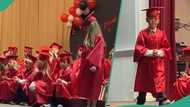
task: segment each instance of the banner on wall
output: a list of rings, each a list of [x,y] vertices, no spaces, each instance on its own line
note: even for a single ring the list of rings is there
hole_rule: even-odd
[[[4,11],[6,9],[12,4],[14,0],[0,0],[0,12]]]

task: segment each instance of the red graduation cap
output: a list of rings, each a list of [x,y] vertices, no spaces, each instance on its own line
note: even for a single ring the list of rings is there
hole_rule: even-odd
[[[36,53],[40,54],[39,55],[39,59],[42,60],[48,60],[49,58],[49,46],[45,45],[46,46],[42,46],[36,50]]]
[[[39,54],[39,59],[44,61],[45,60],[49,60],[49,51],[41,51]]]
[[[32,50],[33,48],[29,46],[25,46],[24,48],[24,52],[32,52]]]
[[[146,11],[146,16],[149,17],[154,17],[159,18],[160,16],[160,10],[164,7],[149,7],[151,8],[144,9],[141,11]]]
[[[39,53],[44,52],[50,53],[49,52],[49,47],[45,45],[45,46],[40,47],[39,52]]]
[[[27,49],[32,50],[33,48],[29,46],[26,46],[23,48]]]
[[[53,48],[54,47],[60,49],[63,47],[59,44],[55,42],[53,42],[49,47],[49,48]]]
[[[63,51],[63,52],[59,54],[60,61],[67,61],[69,64],[71,62],[70,57],[71,59],[71,53],[67,51]]]
[[[68,58],[71,56],[71,53],[67,51],[63,51],[63,52],[59,54],[59,56],[61,59]]]
[[[8,49],[17,49],[17,46],[14,44],[12,44],[8,46]]]

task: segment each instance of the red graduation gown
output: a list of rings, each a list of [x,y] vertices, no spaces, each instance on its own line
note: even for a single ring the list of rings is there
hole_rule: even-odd
[[[73,72],[72,70],[74,76],[72,77],[75,77],[74,82],[71,83],[75,86],[72,88],[76,88],[74,90],[74,96],[82,97],[86,98],[90,100],[98,100],[99,95],[101,90],[101,86],[103,81],[103,71],[102,66],[103,68],[104,45],[105,47],[104,42],[102,37],[98,37],[98,35],[95,40],[96,40],[95,44],[91,51],[89,53],[86,58],[80,58],[74,61],[73,68]],[[92,65],[96,66],[97,70],[93,72],[89,70]]]
[[[56,58],[55,57],[52,61],[51,63],[50,61],[50,73],[49,73],[53,81],[55,82],[58,76],[60,70],[60,66],[59,65],[60,61]]]
[[[101,91],[99,96],[99,100],[101,100],[105,101],[106,99],[108,87],[108,83],[110,76],[110,71],[111,73],[110,69],[111,71],[111,65],[112,63],[110,59],[104,59],[103,68],[104,77],[103,82],[101,87]]]
[[[29,87],[32,81],[32,77],[33,69],[29,70],[25,70],[22,75],[22,78],[20,79],[25,79],[26,81],[22,86],[22,88],[29,100],[29,103],[32,103],[31,98],[32,100],[31,96],[32,98],[32,94],[30,93],[29,92]]]
[[[111,70],[110,72],[111,68],[112,63],[110,59],[105,59],[104,62],[104,79],[103,84],[107,84],[109,80],[110,76],[110,75]]]
[[[180,78],[176,80],[176,81],[173,85],[171,92],[170,100],[178,100],[186,96],[190,95],[190,76],[184,76]]]
[[[19,58],[18,60],[17,58],[17,63],[19,66],[17,72],[18,70],[17,75],[18,77],[22,76],[25,71],[24,58]]]
[[[2,81],[0,83],[0,100],[6,101],[10,101],[13,100],[14,96],[16,92],[17,85],[15,79],[13,78],[17,76],[17,71],[15,70],[6,70],[4,75],[4,79],[2,79]],[[10,79],[5,79],[5,78],[9,78]]]
[[[70,87],[71,84],[66,85],[64,84],[56,83],[56,97],[57,97],[71,98],[72,97],[70,91],[71,85]],[[59,78],[69,83],[70,82],[71,82],[70,74],[72,69],[69,67],[65,69],[61,69],[59,72],[59,74],[58,78]]]
[[[136,42],[134,56],[134,61],[138,63],[137,73],[136,74],[135,85],[134,90],[140,92],[153,92],[151,93],[164,92],[165,90],[165,84],[166,80],[165,77],[166,73],[165,66],[165,61],[171,59],[170,47],[166,34],[158,29],[157,30],[153,35],[150,34],[148,29],[143,29],[139,34]],[[164,51],[165,55],[163,58],[156,57],[152,57],[152,58],[144,56],[144,55],[147,50],[148,49],[159,49]]]
[[[74,90],[74,92],[78,97],[82,97],[86,98],[90,100],[98,100],[98,97],[101,89],[101,85],[103,81],[103,69],[102,69],[104,54],[105,42],[101,32],[100,27],[96,20],[96,19],[93,15],[89,15],[87,18],[87,19],[83,24],[83,28],[85,36],[84,44],[90,51],[86,57],[87,58],[81,58],[74,61],[73,68],[73,72],[77,74],[75,74],[76,79],[73,80],[76,82],[73,82],[74,88],[76,88],[76,90]],[[90,69],[92,66],[96,66],[96,71],[90,71]]]
[[[36,88],[35,86],[36,90],[35,88],[35,103],[42,104],[47,104],[48,102],[48,98],[51,94],[52,91],[51,88],[52,90],[51,85],[52,87],[50,79],[46,76],[40,71],[35,71],[33,72],[33,76],[32,78],[34,79],[32,79],[35,84]]]

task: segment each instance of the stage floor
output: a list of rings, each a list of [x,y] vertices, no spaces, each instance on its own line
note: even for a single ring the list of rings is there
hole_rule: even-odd
[[[16,105],[4,104],[0,104],[0,107],[30,107],[28,106],[24,106]]]
[[[107,107],[115,107],[123,105],[135,104],[135,102],[112,102],[111,104],[106,106]],[[30,107],[28,106],[24,106],[14,105],[4,104],[0,104],[0,107]],[[147,103],[146,101],[146,105],[157,105],[157,102],[152,101],[148,101]]]
[[[109,105],[108,103],[106,107],[115,107],[123,105],[131,105],[132,103],[132,105],[137,103],[133,101],[129,102],[129,101],[124,102],[125,101],[121,102],[111,102]],[[154,101],[148,101],[144,104],[147,105],[158,105],[158,103]]]

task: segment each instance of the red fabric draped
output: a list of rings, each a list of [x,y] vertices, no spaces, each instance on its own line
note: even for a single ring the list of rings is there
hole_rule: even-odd
[[[175,48],[175,32],[174,25],[175,9],[175,1],[173,0],[149,0],[149,7],[158,6],[164,7],[165,8],[161,10],[161,16],[160,25],[160,29],[165,31],[168,37],[169,42],[170,42],[172,54],[172,60],[168,63],[167,67],[168,71],[167,75],[166,92],[168,96],[171,94],[169,90],[171,89],[173,83],[175,82],[176,78],[176,65],[175,50],[176,46]]]
[[[97,36],[96,40],[96,44],[94,48],[92,50],[87,57],[87,58],[91,64],[92,64],[99,67],[100,69],[102,66],[102,60],[104,56],[104,51],[105,43],[103,37],[104,36]]]

